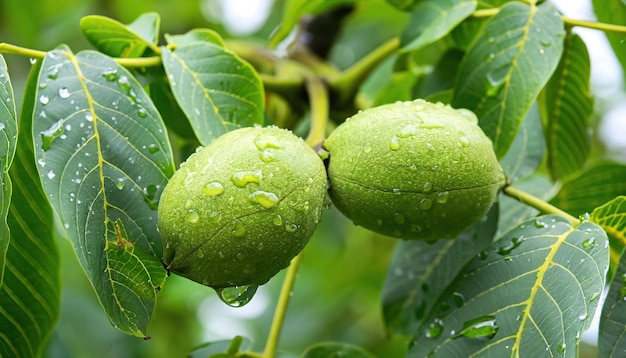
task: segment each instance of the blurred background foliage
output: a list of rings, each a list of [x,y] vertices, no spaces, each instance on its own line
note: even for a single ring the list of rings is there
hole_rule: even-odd
[[[151,339],[147,341],[125,335],[110,325],[68,241],[60,237],[56,239],[61,253],[63,290],[61,316],[46,353],[46,357],[184,357],[195,347],[205,342],[227,339],[240,335],[252,339],[252,350],[262,351],[284,275],[284,271],[260,288],[252,302],[242,308],[231,308],[220,302],[213,290],[176,276],[169,278],[159,298],[154,319],[148,331]],[[402,337],[391,338],[385,332],[380,305],[380,295],[391,253],[396,242],[354,226],[332,208],[326,212],[319,228],[306,248],[279,346],[286,356],[297,356],[313,343],[331,340],[361,345],[376,355],[388,357],[403,356],[406,343]],[[31,0],[27,1],[3,0],[0,4],[0,41],[39,50],[50,50],[61,44],[67,44],[75,52],[91,48],[80,32],[79,21],[85,15],[104,15],[128,24],[143,12],[158,12],[161,16],[161,36],[166,33],[179,34],[194,28],[212,28],[226,38],[240,37],[264,45],[280,20],[283,0],[269,1],[267,21],[251,33],[233,34],[221,20],[227,1],[211,0]],[[354,13],[329,56],[339,68],[344,68],[390,37],[398,34],[405,24],[397,21],[398,11],[382,2],[374,1]],[[18,104],[30,66],[28,59],[16,56],[6,56]],[[359,36],[364,31],[377,34],[373,37]]]

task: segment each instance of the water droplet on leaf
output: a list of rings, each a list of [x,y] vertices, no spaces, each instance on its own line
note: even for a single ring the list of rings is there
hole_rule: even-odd
[[[595,247],[595,237],[590,237],[592,238],[587,239],[582,243],[582,247],[588,249]]]
[[[245,305],[253,298],[258,286],[254,285],[247,285],[243,286],[236,286],[218,289],[215,290],[219,298],[226,304],[232,307],[241,307]]]
[[[61,98],[64,99],[68,98],[70,95],[70,93],[69,89],[65,87],[61,87],[60,89],[59,87],[58,93]]]
[[[496,325],[495,316],[488,315],[480,317],[467,321],[463,325],[463,329],[461,333],[464,337],[471,338],[485,338],[490,339],[494,337],[500,328]]]
[[[440,336],[443,330],[443,322],[439,319],[434,319],[429,325],[426,332],[426,337],[434,339]]]
[[[53,124],[51,127],[41,133],[42,143],[42,148],[45,152],[50,148],[52,141],[64,133],[65,129],[63,126],[63,120],[61,119]]]
[[[258,190],[250,194],[250,199],[265,208],[268,209],[276,205],[279,200],[275,193]]]

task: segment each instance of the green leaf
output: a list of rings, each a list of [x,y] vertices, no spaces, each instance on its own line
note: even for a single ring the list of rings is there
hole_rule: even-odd
[[[612,0],[614,1],[598,0],[592,0],[594,11],[599,21],[611,24],[620,25],[626,25],[626,3],[623,1]],[[622,68],[626,68],[626,49],[624,45],[626,41],[626,34],[622,32],[612,32],[606,31],[605,33],[620,63]],[[626,80],[626,72],[623,75]]]
[[[287,37],[303,16],[308,15],[317,15],[331,8],[344,4],[348,4],[356,2],[356,0],[287,0],[284,5],[283,10],[282,19],[279,26],[273,34],[269,42],[269,47],[274,47]]]
[[[464,265],[492,242],[497,225],[498,208],[494,206],[484,221],[479,222],[453,240],[440,240],[433,243],[427,243],[420,241],[403,241],[399,243],[391,262],[383,290],[383,313],[388,330],[395,333],[412,334],[424,321],[428,312],[432,310],[447,284],[457,276]]]
[[[147,49],[151,49],[153,53],[158,53],[159,49],[156,45],[158,41],[160,21],[160,16],[156,13],[146,13],[137,18],[133,23],[126,25],[107,17],[95,15],[86,16],[81,19],[80,26],[83,33],[89,42],[100,51],[112,57],[118,57],[133,58],[142,56]]]
[[[438,356],[445,357],[474,357],[478,356],[513,357],[576,356],[581,333],[589,327],[603,289],[608,262],[607,235],[601,228],[591,222],[584,222],[575,226],[559,216],[549,215],[529,220],[494,243],[485,252],[468,263],[459,276],[451,283],[442,297],[441,304],[429,313],[429,321],[416,332],[414,344],[409,353],[410,357]]]
[[[31,125],[39,63],[33,69],[27,83],[21,115],[19,141],[14,162],[10,170],[13,184],[13,199],[11,203],[8,219],[11,237],[6,255],[6,267],[4,277],[4,283],[0,289],[0,357],[38,357],[42,355],[59,316],[60,296],[59,257],[53,235],[54,225],[53,214],[42,189],[35,165],[31,132]]]
[[[589,220],[602,227],[609,236],[610,252],[610,256],[611,260],[610,264],[609,279],[613,276],[610,274],[615,272],[621,260],[622,255],[626,246],[626,196],[619,196],[605,204],[594,209],[590,216]]]
[[[578,176],[564,183],[557,195],[549,202],[575,216],[591,212],[595,208],[608,202],[617,196],[626,194],[626,166],[617,163],[607,162],[600,162],[588,168]]]
[[[626,254],[622,259],[616,273],[616,276],[609,289],[602,311],[599,328],[600,332],[598,339],[599,357],[621,357],[626,350],[626,341],[624,337],[626,333],[626,309],[624,309],[626,293]]]
[[[611,284],[601,313],[598,342],[600,357],[620,357],[626,349],[626,341],[624,337],[626,334],[626,310],[624,305],[626,305],[626,255],[621,256],[617,255],[619,264],[616,271],[615,276]],[[594,210],[591,220],[601,222],[603,226],[611,236],[617,236],[623,241],[626,235],[626,197],[622,196],[601,208]],[[612,260],[614,256],[612,251]]]
[[[547,165],[554,179],[561,179],[573,174],[583,167],[589,156],[591,148],[591,138],[589,124],[593,109],[593,100],[590,89],[590,64],[589,55],[585,44],[579,36],[570,32],[565,37],[563,55],[558,67],[539,98],[545,125],[545,134],[548,151]]]
[[[196,139],[195,135],[187,117],[178,104],[167,81],[167,77],[164,75],[156,78],[150,82],[149,89],[150,96],[162,117],[167,127],[177,135],[183,138],[192,140]]]
[[[533,105],[522,123],[512,144],[510,149],[501,161],[501,165],[505,172],[509,182],[514,183],[519,179],[531,174],[536,170],[543,160],[545,148],[542,125],[540,116],[537,105]]]
[[[411,51],[417,50],[442,38],[446,35],[466,18],[471,15],[476,8],[477,4],[476,0],[425,0],[419,4],[413,12],[408,26],[401,37],[402,50]]]
[[[157,204],[163,188],[174,171],[171,149],[161,117],[139,83],[122,67],[108,57],[97,52],[87,51],[75,55],[65,46],[48,53],[43,62],[37,92],[33,131],[39,173],[49,200],[59,217],[65,232],[71,239],[80,261],[97,293],[112,324],[125,333],[143,337],[153,311],[157,293],[165,279],[165,272],[160,263],[162,256],[161,240],[157,230]]]
[[[187,116],[201,145],[208,145],[212,140],[229,131],[241,127],[264,123],[264,89],[256,71],[246,62],[230,51],[212,41],[207,41],[205,36],[198,36],[199,32],[205,34],[211,30],[194,30],[185,35],[169,38],[178,41],[169,44],[175,49],[164,47],[162,51],[163,63],[174,94],[180,106]]]
[[[313,345],[306,349],[301,358],[374,358],[375,356],[364,349],[358,346],[350,344],[338,342],[321,342]]]
[[[470,48],[461,64],[452,106],[467,108],[475,112],[480,120],[480,126],[492,141],[498,158],[502,158],[507,152],[516,135],[519,127],[531,106],[557,66],[563,47],[563,25],[560,15],[552,5],[546,2],[539,5],[512,2],[506,4],[486,25],[482,36],[478,37]]]
[[[8,174],[15,152],[17,144],[17,124],[16,120],[17,116],[13,91],[6,63],[3,56],[0,54],[0,287],[2,287],[6,255],[10,238],[10,230],[6,221],[8,216],[11,199],[11,182]]]

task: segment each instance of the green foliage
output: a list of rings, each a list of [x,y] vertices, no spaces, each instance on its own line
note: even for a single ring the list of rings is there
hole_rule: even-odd
[[[143,337],[151,316],[157,293],[165,279],[165,270],[161,267],[162,247],[156,228],[156,210],[160,194],[174,170],[170,147],[160,115],[140,85],[128,71],[104,55],[87,51],[74,55],[65,46],[48,53],[43,61],[35,97],[33,132],[36,158],[40,177],[49,200],[59,217],[65,232],[73,242],[77,253],[113,325],[125,332]]]
[[[558,12],[548,3],[527,5],[516,2],[510,2],[503,6],[496,16],[489,20],[481,35],[468,50],[460,66],[452,106],[472,109],[476,114],[485,133],[492,139],[497,157],[501,158],[506,154],[526,114],[557,65],[562,52],[563,24]]]
[[[33,160],[33,142],[30,134],[33,106],[26,100],[20,118],[20,131],[15,160],[9,172],[12,178],[13,190],[7,224],[10,230],[10,239],[6,253],[4,278],[0,293],[0,355],[10,357],[30,357],[42,355],[58,317],[61,285],[59,275],[59,258],[53,236],[54,224],[52,211],[38,179],[36,164]],[[25,99],[33,101],[37,84],[37,76],[40,66],[35,66],[27,83]]]
[[[263,102],[264,94],[262,85],[254,69],[246,62],[225,48],[220,36],[208,30],[194,30],[182,36],[169,36],[168,41],[171,48],[163,47],[163,64],[174,95],[187,116],[196,135],[201,144],[208,145],[212,140],[229,131],[240,127],[263,123]]]
[[[579,356],[581,336],[602,304],[598,346],[600,357],[618,357],[624,350],[626,278],[626,164],[608,160],[601,141],[592,134],[603,109],[595,108],[588,44],[571,29],[580,25],[605,32],[622,67],[626,67],[626,7],[622,1],[592,1],[599,23],[564,17],[549,1],[467,0],[277,0],[263,30],[236,40],[219,21],[213,2],[127,1],[98,2],[33,0],[0,2],[0,60],[0,357],[115,356],[269,357],[476,356]],[[206,337],[211,323],[226,332],[232,311],[207,311],[212,294],[203,287],[164,269],[161,233],[157,229],[157,209],[163,189],[181,163],[200,145],[206,146],[227,132],[243,127],[275,125],[292,129],[315,148],[346,118],[374,106],[420,98],[474,111],[508,180],[489,213],[452,240],[398,241],[358,228],[336,210],[326,210],[310,242],[286,270],[255,291],[245,291],[246,298],[262,305],[261,313],[229,337]],[[455,164],[444,154],[428,165],[431,172]],[[353,171],[356,153],[349,153],[345,170]],[[231,209],[242,203],[235,196],[224,198]],[[391,148],[382,130],[370,133]],[[284,210],[296,209],[285,195]],[[318,40],[329,50],[319,51]],[[234,158],[225,165],[237,168]],[[407,200],[403,206],[421,205]]]

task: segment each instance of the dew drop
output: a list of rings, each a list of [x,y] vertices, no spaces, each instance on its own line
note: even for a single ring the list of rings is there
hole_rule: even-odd
[[[403,224],[406,222],[406,218],[404,214],[400,213],[395,213],[394,216],[394,221],[399,224]]]
[[[534,226],[539,229],[542,229],[546,227],[547,225],[547,224],[539,219],[536,219],[534,222]]]
[[[45,96],[46,95],[41,95],[39,98],[39,102],[44,105],[48,104],[50,101],[49,97]]]
[[[232,307],[241,307],[245,305],[253,298],[258,286],[254,285],[245,285],[243,286],[234,286],[220,289],[216,289],[216,292],[221,301],[228,305]]]
[[[144,108],[140,107],[137,111],[137,115],[142,118],[145,118],[147,116],[147,112]]]
[[[116,182],[115,180],[115,184],[118,190],[123,190],[126,184],[124,178],[118,178]]]
[[[195,211],[191,210],[186,214],[185,219],[188,222],[192,224],[194,224],[198,222],[200,217],[198,213]]]
[[[149,206],[152,210],[157,210],[158,206],[158,205],[157,190],[158,189],[156,185],[151,184],[149,185],[143,189],[143,194],[144,200]]]
[[[48,179],[52,179],[57,175],[51,170],[47,172],[47,175]]]
[[[53,141],[64,133],[65,129],[63,126],[63,120],[61,119],[53,124],[51,127],[41,133],[42,143],[42,148],[45,152],[49,149]]]
[[[567,343],[563,342],[557,347],[557,353],[561,355],[565,353],[566,351],[566,344]]]
[[[283,222],[282,217],[279,215],[277,215],[272,221],[275,226],[282,226]]]
[[[398,137],[395,135],[394,135],[391,140],[390,145],[390,149],[395,151],[399,150],[400,146],[399,147]]]
[[[65,87],[61,87],[60,89],[59,87],[58,93],[60,97],[60,98],[65,99],[69,97],[70,97],[70,93],[69,89]]]
[[[117,69],[111,68],[107,69],[102,73],[102,75],[106,80],[111,81],[115,81],[119,78]]]
[[[160,149],[158,145],[155,144],[151,144],[147,147],[150,154],[154,154],[160,151]]]
[[[426,338],[430,338],[434,339],[439,337],[441,334],[443,330],[443,322],[439,319],[434,319],[429,325],[426,332]]]
[[[445,204],[448,200],[449,194],[448,190],[444,192],[439,192],[437,195],[436,199],[437,203],[441,204]]]
[[[462,307],[465,303],[465,298],[463,294],[459,292],[454,292],[452,295],[453,300],[455,304],[457,307],[458,308]]]
[[[372,150],[371,144],[367,143],[363,146],[363,152],[367,154],[369,154]]]
[[[196,252],[196,256],[199,258],[203,258],[204,256],[204,254],[202,250],[200,249],[199,248]]]
[[[256,147],[259,151],[262,151],[268,148],[280,149],[283,148],[283,147],[280,142],[275,136],[269,135],[263,134],[265,135],[261,135],[257,136],[254,140],[254,143]]]
[[[587,240],[583,241],[582,246],[583,248],[588,249],[595,247],[595,237],[590,237],[592,238],[586,239]]]
[[[498,255],[507,255],[511,253],[515,248],[519,247],[524,240],[524,238],[522,237],[513,237],[510,243],[505,246],[499,247],[497,251]]]
[[[419,128],[414,125],[407,125],[399,131],[396,135],[399,138],[406,138],[417,135],[419,132]]]
[[[224,192],[224,188],[222,184],[218,182],[214,181],[215,182],[210,182],[206,184],[202,187],[202,192],[207,195],[212,197],[215,196],[222,194]]]
[[[212,211],[210,215],[209,216],[209,220],[213,223],[218,223],[220,220],[221,222],[222,215],[220,211]]]
[[[427,181],[427,183],[426,181],[423,186],[423,190],[426,194],[427,193],[431,191],[433,186],[432,183]]]
[[[236,172],[232,175],[231,180],[233,184],[239,187],[243,187],[249,183],[260,183],[262,179],[262,173],[260,169],[255,171],[244,171]]]
[[[461,147],[468,147],[470,145],[470,141],[469,141],[468,137],[464,136],[460,136],[462,137],[459,137],[459,142]]]
[[[290,223],[285,225],[285,230],[289,232],[295,232],[297,230],[298,226],[296,224]]]
[[[250,200],[257,203],[266,209],[271,208],[277,204],[279,200],[275,193],[258,190],[254,192],[249,195]]]
[[[273,149],[269,148],[262,151],[261,151],[259,156],[262,161],[266,163],[268,163],[276,160],[275,154]]]
[[[236,237],[243,237],[246,233],[246,229],[243,223],[239,221],[235,221],[234,224],[232,231],[232,234]]]
[[[420,208],[423,210],[427,210],[431,208],[432,206],[432,200],[428,198],[422,198],[420,201]]]
[[[463,329],[460,333],[465,337],[474,339],[479,338],[485,338],[490,339],[494,337],[500,328],[496,325],[495,316],[488,315],[480,317],[467,321],[463,325]]]
[[[131,89],[131,84],[127,76],[120,76],[118,80],[118,87],[122,90],[127,93],[129,93]]]

